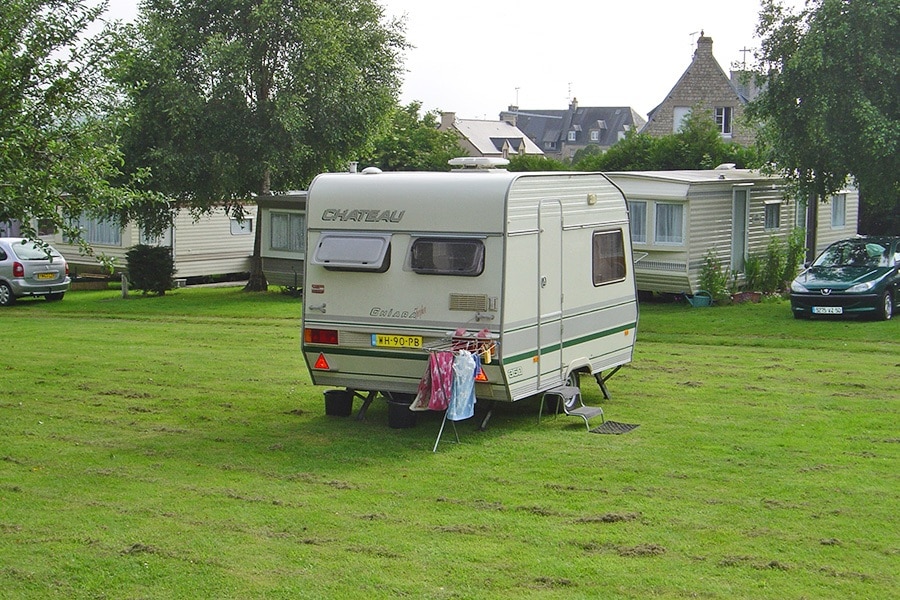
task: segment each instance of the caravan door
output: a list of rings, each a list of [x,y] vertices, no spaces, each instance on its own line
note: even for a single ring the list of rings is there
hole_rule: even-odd
[[[561,384],[563,379],[562,351],[562,284],[563,268],[562,245],[562,208],[560,200],[541,200],[539,212],[538,259],[538,336],[538,389],[543,390]]]

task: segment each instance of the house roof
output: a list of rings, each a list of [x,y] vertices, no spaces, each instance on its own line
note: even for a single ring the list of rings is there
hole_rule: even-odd
[[[701,32],[701,36],[697,42],[697,48],[690,64],[682,74],[661,103],[648,112],[648,119],[652,120],[657,111],[665,104],[666,100],[676,96],[678,90],[690,80],[692,73],[699,71],[703,67],[711,69],[721,76],[722,83],[730,87],[740,102],[746,104],[749,100],[749,90],[744,86],[739,88],[732,79],[725,73],[712,53],[713,40]]]
[[[532,109],[510,110],[516,117],[516,125],[532,139],[540,143],[565,141],[568,131],[598,132],[598,140],[582,140],[582,144],[588,141],[604,146],[611,146],[618,140],[620,132],[642,127],[645,120],[630,107],[580,107],[574,102],[569,109],[559,110]]]
[[[542,150],[517,127],[503,121],[490,121],[467,119],[455,119],[454,126],[458,132],[463,136],[484,156],[502,154],[504,145],[506,143],[513,152],[518,152],[523,145],[525,154],[543,154]]]

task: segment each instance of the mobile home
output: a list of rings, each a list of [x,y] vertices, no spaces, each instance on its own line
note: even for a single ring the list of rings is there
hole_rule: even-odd
[[[267,279],[270,284],[298,289],[302,289],[303,272],[306,253],[305,240],[307,191],[293,191],[280,194],[260,196],[257,199],[259,225],[262,229],[261,251],[262,267]]]
[[[131,223],[124,227],[109,222],[83,218],[80,224],[84,238],[94,249],[96,253],[115,259],[116,271],[125,270],[127,266],[126,254],[131,247],[140,244],[168,246],[172,249],[176,278],[191,278],[243,273],[250,272],[250,261],[253,251],[257,206],[248,204],[245,208],[246,217],[240,221],[232,217],[222,208],[214,209],[212,213],[195,219],[188,210],[181,209],[177,213],[172,227],[158,238],[148,238],[136,223]],[[50,236],[43,236],[49,241],[64,255],[75,270],[86,273],[99,271],[101,266],[95,257],[80,255],[78,246],[68,243],[60,232]]]
[[[481,354],[483,375],[476,380],[475,395],[479,400],[516,401],[569,383],[577,373],[592,373],[602,385],[603,372],[631,362],[638,318],[628,217],[623,193],[601,173],[513,173],[502,170],[478,170],[474,172],[322,174],[312,182],[308,195],[307,261],[305,270],[302,351],[314,384],[389,395],[414,395],[428,363],[429,352],[463,346]]]
[[[750,170],[726,168],[710,170],[607,173],[608,177],[623,190],[628,200],[633,246],[639,261],[635,264],[635,276],[638,289],[643,291],[677,293],[698,291],[700,271],[710,250],[731,273],[737,275],[737,283],[743,282],[745,261],[751,255],[763,255],[772,237],[786,240],[795,227],[805,227],[806,205],[787,196],[784,179]],[[835,240],[855,235],[858,209],[858,192],[847,189],[829,199],[818,211],[818,233],[816,246],[819,251]]]

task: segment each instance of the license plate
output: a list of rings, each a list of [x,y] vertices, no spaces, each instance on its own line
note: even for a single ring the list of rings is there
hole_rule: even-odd
[[[43,280],[51,280],[56,278],[56,273],[47,272],[45,273],[40,273],[36,274],[36,279]]]
[[[372,346],[383,347],[406,348],[422,348],[423,338],[420,336],[408,336],[388,334],[372,334]]]
[[[821,307],[813,306],[812,309],[812,313],[816,314],[842,315],[843,311],[842,307]]]

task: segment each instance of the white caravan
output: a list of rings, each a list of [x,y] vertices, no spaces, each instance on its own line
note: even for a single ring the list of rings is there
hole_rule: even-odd
[[[466,348],[480,355],[483,371],[476,380],[475,395],[480,400],[517,401],[573,382],[579,372],[593,374],[608,397],[604,382],[615,370],[632,360],[638,317],[628,214],[623,193],[601,173],[522,173],[480,168],[443,173],[374,172],[321,174],[309,186],[302,348],[314,385],[345,387],[355,393],[369,392],[363,411],[379,391],[389,398],[412,398],[428,364],[428,351]]]

